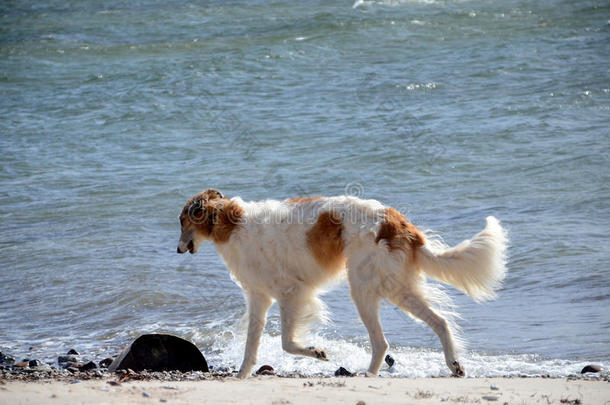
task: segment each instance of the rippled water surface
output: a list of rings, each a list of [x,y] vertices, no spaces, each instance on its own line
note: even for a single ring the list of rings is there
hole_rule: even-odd
[[[0,184],[0,351],[51,360],[72,346],[92,357],[113,354],[141,332],[173,332],[194,340],[214,365],[238,366],[244,345],[239,321],[245,310],[242,296],[211,245],[205,245],[196,256],[174,254],[179,231],[177,217],[186,198],[209,186],[246,199],[283,198],[299,195],[356,193],[400,208],[418,226],[436,230],[452,245],[482,229],[486,215],[498,216],[511,234],[509,273],[498,300],[480,305],[449,288],[464,318],[460,323],[471,346],[464,359],[471,375],[570,373],[586,362],[610,363],[610,248],[609,229],[610,7],[604,1],[408,1],[273,1],[1,2],[0,7]],[[324,295],[334,323],[316,328],[310,340],[328,349],[332,362],[322,363],[281,353],[278,310],[273,307],[258,359],[281,370],[331,374],[340,365],[362,372],[368,364],[368,340],[343,284]],[[432,332],[389,305],[382,306],[383,324],[398,364],[387,375],[446,375],[438,341]]]

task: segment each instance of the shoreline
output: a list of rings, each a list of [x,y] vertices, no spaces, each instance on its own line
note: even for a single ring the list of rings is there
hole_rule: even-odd
[[[61,404],[65,403],[98,404],[128,403],[133,404],[167,403],[172,404],[204,403],[215,404],[280,404],[309,405],[313,403],[344,404],[392,404],[416,403],[421,404],[457,403],[468,404],[503,403],[514,404],[610,404],[610,380],[607,376],[555,378],[532,377],[528,378],[510,377],[478,378],[428,378],[306,377],[253,376],[244,381],[224,376],[205,376],[199,381],[153,380],[137,380],[137,374],[129,378],[118,376],[104,376],[87,380],[73,379],[46,379],[27,381],[0,379],[0,403],[24,404],[35,403]]]

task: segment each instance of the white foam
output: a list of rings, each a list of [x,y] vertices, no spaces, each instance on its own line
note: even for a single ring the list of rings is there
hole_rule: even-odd
[[[366,371],[370,358],[370,349],[356,343],[340,340],[332,340],[319,336],[311,336],[303,340],[310,344],[325,350],[330,360],[325,362],[306,357],[296,356],[284,352],[281,347],[281,337],[264,334],[260,345],[257,367],[266,364],[272,365],[278,374],[285,375],[297,373],[310,376],[332,376],[339,367],[344,367],[349,371],[362,374]],[[577,374],[588,363],[557,359],[543,359],[533,354],[490,355],[473,352],[466,352],[461,359],[469,377],[520,376],[534,376],[549,375],[553,377],[562,377],[572,374]],[[380,375],[387,377],[430,377],[449,376],[450,372],[445,364],[442,352],[434,350],[406,347],[392,347],[388,352],[396,360],[393,368],[383,365]],[[221,367],[237,369],[242,361],[244,346],[244,337],[231,331],[218,334],[209,353],[205,353],[210,364],[217,368]]]

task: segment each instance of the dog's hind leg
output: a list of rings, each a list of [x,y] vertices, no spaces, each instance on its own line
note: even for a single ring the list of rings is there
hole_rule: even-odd
[[[261,336],[265,326],[267,312],[272,302],[271,298],[267,294],[252,293],[248,293],[248,329],[247,336],[244,359],[237,377],[241,379],[248,377],[257,360],[257,354]]]
[[[312,305],[312,300],[316,299],[312,292],[306,291],[292,291],[278,300],[280,312],[281,322],[282,347],[284,351],[293,354],[307,356],[327,361],[328,359],[325,351],[314,347],[306,347],[300,344],[297,339],[299,328],[303,326],[304,314],[304,309]]]
[[[372,354],[371,361],[366,376],[377,376],[386,352],[389,346],[384,336],[379,314],[379,304],[381,299],[380,290],[380,280],[377,273],[376,265],[371,257],[366,257],[361,260],[354,258],[348,262],[348,277],[350,288],[351,296],[359,313],[361,319],[368,332],[371,344]]]
[[[369,297],[365,297],[366,294],[355,293],[352,288],[352,298],[355,303],[360,316],[369,334],[371,343],[372,353],[371,361],[366,376],[377,376],[385,354],[389,346],[385,338],[380,321],[379,312],[379,298]]]
[[[463,368],[456,358],[456,345],[450,325],[444,318],[431,309],[425,299],[403,287],[395,291],[389,299],[400,308],[427,323],[439,337],[443,348],[446,364],[455,376],[464,376],[465,372]]]

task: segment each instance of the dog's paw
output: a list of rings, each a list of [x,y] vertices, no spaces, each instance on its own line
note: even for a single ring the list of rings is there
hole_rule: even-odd
[[[453,376],[456,377],[464,377],[465,375],[465,371],[463,367],[458,361],[454,361],[452,364],[451,371],[453,372]]]
[[[325,351],[314,347],[310,347],[308,348],[317,359],[325,361],[328,361],[328,359]]]

